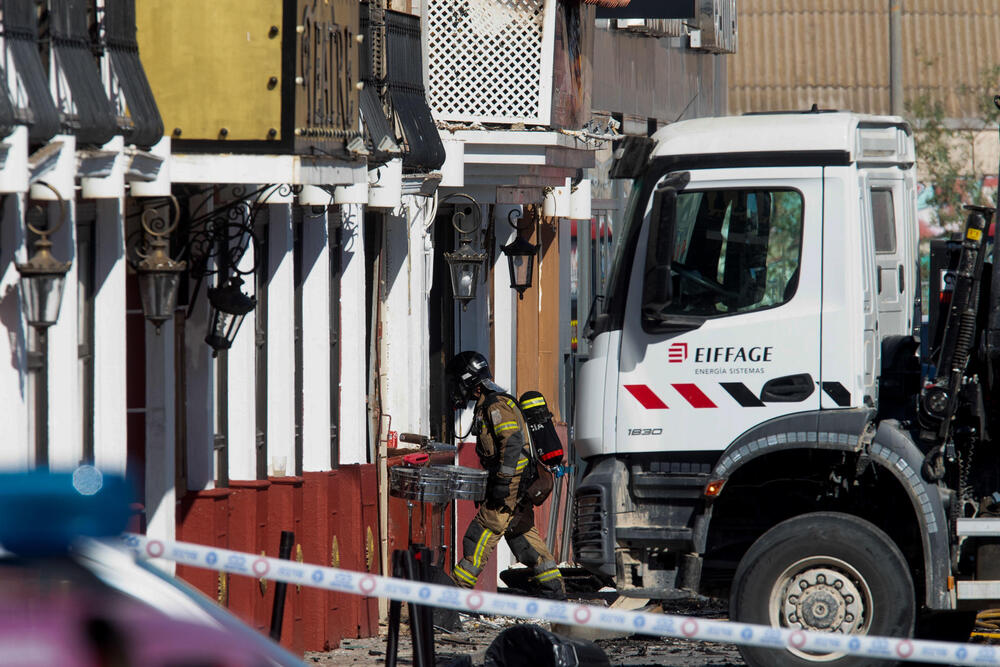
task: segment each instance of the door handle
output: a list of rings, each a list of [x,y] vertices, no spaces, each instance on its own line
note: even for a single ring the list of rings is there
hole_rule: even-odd
[[[877,294],[881,294],[882,289],[883,285],[882,276],[883,266],[877,266]]]
[[[902,295],[904,291],[905,287],[904,267],[901,263],[898,267],[898,276],[899,294]]]
[[[815,391],[815,383],[809,373],[802,373],[777,378],[767,381],[761,391],[761,400],[765,402],[800,402],[805,400]]]

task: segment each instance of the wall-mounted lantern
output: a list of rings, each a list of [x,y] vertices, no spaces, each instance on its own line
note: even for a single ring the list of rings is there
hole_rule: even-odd
[[[476,297],[480,270],[486,259],[486,253],[481,251],[477,252],[472,249],[468,238],[464,238],[459,248],[454,252],[445,253],[445,258],[449,265],[454,298],[462,303],[463,312],[467,309],[468,303]]]
[[[511,288],[517,290],[519,299],[523,299],[524,292],[531,287],[534,261],[540,247],[527,241],[518,233],[512,242],[500,248],[507,256],[511,284]],[[522,229],[517,222],[521,215],[520,210],[514,209],[508,215],[508,221],[519,233]]]
[[[206,290],[211,310],[205,340],[213,349],[213,357],[221,350],[230,349],[245,316],[256,307],[256,298],[242,293],[243,276],[254,275],[261,257],[259,240],[254,232],[258,214],[273,196],[290,197],[302,193],[301,185],[269,184],[250,192],[239,186],[229,188],[233,199],[224,205],[215,204],[210,212],[191,215],[185,218],[181,235],[182,242],[173,259],[169,252],[169,238],[180,222],[181,207],[175,196],[169,195],[169,202],[162,198],[141,213],[141,226],[130,234],[126,243],[131,265],[138,275],[144,317],[156,325],[159,334],[161,324],[173,318],[178,302],[182,275],[192,283],[187,306],[189,310],[194,307],[203,281],[212,275],[216,276],[216,286]],[[157,211],[167,204],[174,205],[174,214],[170,223]],[[201,192],[216,197],[217,185]],[[250,264],[241,260],[252,248]]]
[[[174,218],[170,225],[163,225],[163,218],[157,214],[155,209],[148,209],[142,213],[141,222],[150,249],[147,255],[140,253],[142,260],[136,264],[142,308],[145,317],[155,325],[158,335],[163,323],[173,318],[176,307],[180,279],[187,266],[186,262],[173,260],[169,255],[169,235],[177,226],[180,210],[177,200],[171,194],[171,198],[175,211]]]
[[[452,225],[460,235],[459,246],[456,251],[443,253],[448,263],[454,299],[462,303],[463,311],[467,310],[468,303],[475,299],[481,270],[487,259],[487,253],[482,250],[473,250],[472,243],[480,227],[481,212],[478,204],[473,198],[461,193],[456,193],[445,198],[442,203],[456,197],[466,198],[472,205],[461,208],[457,206],[452,218]],[[473,223],[467,230],[462,225],[466,217],[472,217]]]
[[[67,218],[67,209],[65,201],[57,189],[46,182],[35,183],[47,188],[55,194],[59,202],[59,219],[53,228],[42,230],[37,228],[25,218],[26,227],[40,238],[35,243],[35,252],[28,262],[15,265],[19,273],[22,306],[27,323],[36,330],[37,348],[34,352],[41,363],[36,370],[34,406],[36,418],[35,447],[35,465],[41,467],[48,466],[49,419],[48,388],[48,352],[47,329],[58,321],[66,274],[71,266],[71,262],[60,262],[51,255],[52,242],[47,238],[59,230]],[[28,210],[40,210],[45,216],[45,211],[39,207],[33,207]]]
[[[217,287],[208,289],[207,294],[209,302],[212,308],[209,330],[205,340],[213,349],[213,357],[222,349],[230,349],[245,316],[256,307],[256,297],[245,295],[240,288],[243,283],[242,279],[237,276],[232,276],[225,280]]]
[[[28,262],[16,265],[20,277],[20,287],[25,319],[30,325],[41,333],[46,329],[56,323],[58,319],[66,274],[71,266],[71,262],[59,262],[51,254],[52,244],[48,237],[53,234],[64,224],[66,216],[66,204],[59,192],[48,183],[40,182],[38,184],[48,188],[57,195],[60,207],[59,220],[53,229],[40,230],[26,220],[27,228],[40,237],[35,243],[35,252]]]

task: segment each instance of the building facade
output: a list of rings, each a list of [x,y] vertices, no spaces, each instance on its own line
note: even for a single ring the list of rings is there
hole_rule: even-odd
[[[116,0],[4,0],[0,89],[0,328],[3,430],[0,461],[4,467],[70,469],[85,463],[136,481],[135,529],[153,536],[276,555],[281,530],[295,531],[294,559],[383,573],[392,549],[406,546],[410,530],[407,504],[389,493],[389,470],[406,451],[406,432],[457,445],[457,454],[435,454],[437,460],[473,465],[468,412],[453,412],[443,370],[453,353],[472,348],[487,354],[499,383],[516,394],[536,388],[548,397],[565,438],[572,420],[574,266],[598,267],[574,247],[608,242],[624,189],[608,179],[612,150],[626,133],[643,133],[675,117],[719,112],[717,50],[691,49],[691,27],[671,24],[676,36],[598,20],[601,4],[574,0],[427,0],[389,3],[348,0],[174,0],[167,4]],[[379,601],[294,586],[288,593],[283,641],[297,650],[318,650],[378,631]],[[179,567],[176,572],[262,630],[268,625],[274,587],[264,580]],[[458,502],[440,530],[436,513],[418,511],[412,538],[454,552],[456,523],[463,529],[474,508]],[[564,538],[572,476],[537,517],[561,559],[572,560]],[[614,60],[648,62],[657,74],[621,79],[608,64]],[[494,589],[497,577],[483,576],[481,586]],[[530,278],[512,271],[531,266]]]

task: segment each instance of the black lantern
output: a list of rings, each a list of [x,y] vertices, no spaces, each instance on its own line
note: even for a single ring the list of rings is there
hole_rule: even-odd
[[[441,202],[443,204],[455,199],[465,199],[468,204],[456,205],[452,218],[452,226],[459,235],[459,248],[454,252],[443,253],[448,264],[452,283],[453,297],[461,302],[463,311],[467,310],[468,303],[475,298],[479,280],[480,269],[484,266],[488,256],[486,252],[473,250],[472,242],[481,227],[481,213],[480,206],[473,197],[463,193],[455,193],[445,197]],[[462,226],[468,216],[472,221],[467,229]]]
[[[527,241],[518,234],[514,240],[500,249],[507,255],[511,284],[511,288],[516,289],[520,299],[523,299],[524,291],[530,287],[532,283],[533,263],[538,250],[537,246]]]
[[[210,328],[205,340],[214,350],[213,356],[217,355],[218,351],[231,348],[233,341],[246,314],[253,310],[256,304],[256,298],[243,294],[240,287],[244,282],[237,275],[225,280],[220,286],[206,290],[208,299],[212,308]]]
[[[143,213],[142,222],[151,249],[135,267],[138,274],[138,278],[142,309],[145,317],[155,325],[158,335],[163,323],[173,318],[181,275],[186,269],[186,261],[176,262],[168,255],[169,245],[166,238],[176,226],[179,214],[179,207],[174,199],[176,213],[173,223],[164,229],[158,229],[157,223],[162,221],[152,209]]]
[[[486,253],[482,251],[477,252],[472,249],[468,238],[463,238],[460,243],[460,247],[454,252],[443,253],[448,263],[451,279],[454,298],[462,303],[463,312],[467,309],[468,303],[476,297],[476,292],[479,280],[479,272],[486,259]]]
[[[28,324],[37,329],[45,329],[56,323],[60,309],[65,276],[71,266],[70,262],[59,262],[50,254],[51,242],[44,236],[35,243],[35,253],[29,261],[16,267],[21,276],[20,283],[23,306]]]
[[[178,228],[182,209],[176,197],[170,194],[145,207],[141,216],[141,227],[130,232],[126,240],[128,261],[137,274],[143,313],[160,334],[161,324],[172,319],[177,308],[182,276],[193,283],[187,308],[191,313],[206,276],[216,275],[216,287],[206,290],[210,306],[210,324],[205,339],[216,357],[219,350],[230,349],[245,316],[256,307],[256,299],[241,293],[242,276],[254,275],[260,256],[260,243],[253,231],[257,215],[266,205],[270,196],[275,193],[285,196],[299,192],[294,186],[268,184],[250,192],[239,186],[231,186],[232,201],[219,204],[219,186],[213,186],[200,194],[212,193],[211,198],[215,203],[209,212],[199,215],[200,206],[190,207],[184,226],[183,241],[172,257],[170,251],[172,233]],[[241,265],[242,258],[250,247],[253,266]],[[173,216],[168,216],[171,204],[173,208]],[[242,266],[247,270],[233,269]]]
[[[43,331],[57,322],[66,275],[71,266],[71,262],[59,262],[51,254],[52,243],[47,238],[60,228],[64,222],[66,213],[65,203],[60,194],[51,186],[45,183],[38,183],[53,191],[59,199],[60,207],[60,219],[53,229],[41,230],[26,221],[27,228],[40,237],[35,243],[35,252],[28,262],[16,265],[20,278],[21,294],[25,317],[29,325]]]

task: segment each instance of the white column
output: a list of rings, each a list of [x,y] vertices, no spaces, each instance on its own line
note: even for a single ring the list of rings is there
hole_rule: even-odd
[[[293,247],[291,204],[272,204],[268,203],[268,256],[269,278],[267,282],[267,420],[267,449],[269,474],[276,476],[295,475],[294,443],[295,415],[294,389],[295,385]]]
[[[215,389],[215,366],[211,347],[204,341],[209,325],[210,311],[206,291],[213,278],[204,279],[196,295],[190,295],[195,301],[188,309],[184,329],[185,387],[184,392],[186,419],[185,438],[186,442],[187,486],[191,491],[214,488],[214,415],[216,398]],[[191,211],[210,211],[211,203],[203,200],[213,198],[211,192],[205,195],[192,198],[189,205]],[[167,330],[165,325],[160,334],[165,336]],[[193,289],[194,283],[193,276],[190,283]]]
[[[340,464],[368,463],[366,394],[367,390],[366,343],[366,299],[363,221],[363,207],[357,204],[345,204],[341,206],[342,224],[341,238],[340,333],[340,421],[338,433]]]
[[[385,280],[382,289],[382,302],[377,308],[381,324],[381,335],[376,343],[381,394],[381,412],[392,417],[392,429],[398,432],[418,432],[410,415],[412,394],[405,389],[412,385],[411,368],[408,352],[412,336],[410,321],[412,305],[408,288],[412,272],[408,254],[408,233],[405,207],[401,206],[385,213],[382,235],[383,249],[381,270]],[[385,437],[386,433],[380,433],[379,437]]]
[[[493,276],[494,332],[494,357],[491,361],[497,383],[506,388],[513,388],[516,383],[516,334],[517,292],[510,287],[510,277],[507,256],[502,252],[498,252],[492,267]],[[520,214],[521,206],[499,204],[494,207],[494,221],[498,248],[513,241],[517,231],[510,226],[508,216],[512,210]]]
[[[96,466],[104,471],[124,475],[127,459],[126,410],[126,319],[125,274],[122,199],[101,199],[96,202],[97,210],[95,235],[94,356],[94,450]]]
[[[27,469],[33,460],[33,443],[29,442],[28,410],[30,385],[28,381],[26,337],[29,329],[23,319],[18,285],[19,277],[15,264],[26,260],[22,215],[24,198],[20,195],[11,195],[4,198],[0,223],[0,333],[0,359],[9,360],[0,365],[0,404],[3,414],[3,444],[0,448],[0,469]]]
[[[78,289],[76,251],[76,203],[71,193],[65,202],[65,221],[61,228],[49,238],[53,241],[52,254],[59,261],[69,261],[73,264],[66,275],[58,323],[48,328],[48,455],[50,468],[54,470],[74,470],[82,460],[82,425],[79,374],[78,327]],[[46,202],[50,227],[56,225],[62,210],[58,202]]]
[[[29,180],[30,172],[28,164],[29,150],[28,128],[24,125],[17,125],[9,135],[4,138],[4,143],[7,147],[7,153],[0,171],[0,193],[25,193],[29,188]]]
[[[506,255],[499,251],[492,267],[493,275],[493,296],[494,320],[493,324],[494,346],[494,357],[491,362],[497,384],[513,392],[516,383],[517,315],[517,292],[510,287],[509,268]],[[521,206],[497,204],[494,208],[494,219],[498,248],[514,240],[516,232],[509,223],[508,215],[513,211],[517,211],[516,217],[521,213]],[[500,574],[516,562],[505,539],[499,543],[496,553],[497,563],[497,585],[505,585],[500,578]]]
[[[256,308],[246,315],[227,354],[227,417],[228,433],[227,437],[228,475],[230,480],[252,480],[257,479],[256,450]],[[253,245],[251,242],[237,265],[240,271],[248,272],[252,270],[255,258]],[[241,288],[244,293],[253,296],[255,288],[254,274],[240,275],[244,282]]]
[[[404,194],[401,207],[388,216],[384,232],[385,254],[385,292],[381,310],[382,329],[380,358],[383,410],[393,418],[392,429],[398,432],[429,433],[429,403],[425,390],[429,381],[429,364],[426,278],[425,261],[429,258],[425,253],[425,198]]]
[[[164,323],[158,336],[152,323],[146,321],[145,326],[146,362],[145,504],[148,537],[164,540],[175,540],[176,521],[175,458],[175,401],[174,348],[173,344],[174,324],[171,320]],[[175,568],[173,561],[153,561],[167,572],[173,573]]]
[[[420,400],[411,400],[416,411],[415,418],[419,433],[430,434],[429,396],[426,390],[430,385],[429,318],[429,296],[433,272],[427,265],[433,261],[433,254],[426,252],[427,244],[432,238],[426,229],[434,220],[429,218],[433,210],[433,199],[423,196],[409,196],[404,198],[410,217],[409,247],[408,256],[410,271],[411,324],[414,337],[411,347],[414,387],[422,388],[414,395]]]
[[[330,377],[330,267],[327,207],[321,207],[313,214],[314,207],[306,206],[303,211],[301,235],[303,284],[301,288],[302,300],[302,380],[303,394],[302,398],[303,471],[324,471],[331,469],[330,396],[331,382],[337,379]]]

